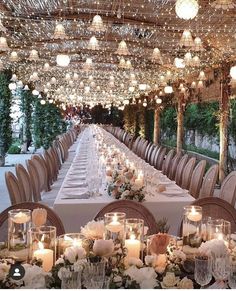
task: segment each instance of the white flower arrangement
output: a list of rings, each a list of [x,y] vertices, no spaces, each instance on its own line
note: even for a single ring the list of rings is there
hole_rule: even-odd
[[[104,221],[94,221],[94,220],[89,222],[83,227],[81,227],[81,233],[88,239],[94,239],[92,240],[98,239],[102,239],[105,231],[105,228]]]
[[[228,249],[223,240],[213,239],[209,241],[207,241],[204,243],[202,243],[198,250],[199,252],[200,253],[208,255],[212,255],[215,257],[220,257],[227,256],[229,253]]]

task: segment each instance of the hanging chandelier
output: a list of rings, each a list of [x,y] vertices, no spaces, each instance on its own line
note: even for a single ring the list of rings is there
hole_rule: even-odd
[[[206,77],[204,71],[200,71],[198,78],[198,80],[202,81],[206,80]]]
[[[0,37],[0,50],[3,51],[9,50],[9,49],[6,38],[4,37]]]
[[[164,87],[164,90],[165,94],[169,94],[173,93],[173,87],[170,85],[168,85]]]
[[[194,40],[193,50],[197,52],[198,51],[203,51],[204,50],[201,39],[200,37],[196,37]]]
[[[193,47],[194,45],[193,39],[191,34],[190,30],[184,30],[180,40],[179,45],[182,47]]]
[[[11,62],[15,62],[19,61],[19,58],[17,52],[13,51],[13,53],[12,51],[9,57],[9,59]]]
[[[65,28],[64,28],[63,24],[60,23],[56,25],[53,36],[54,39],[63,39],[67,38],[67,36],[65,32]]]
[[[38,73],[37,72],[33,72],[33,73],[30,77],[30,81],[35,82],[39,80]]]
[[[43,71],[49,71],[50,69],[50,67],[49,63],[45,63],[43,69]]]
[[[69,65],[70,61],[70,57],[68,55],[62,54],[58,54],[60,55],[57,55],[56,59],[57,65],[63,67],[67,67]]]
[[[39,59],[38,51],[33,49],[33,50],[30,51],[30,54],[28,59],[31,61],[38,61]]]
[[[211,6],[216,9],[221,9],[225,10],[232,9],[236,7],[236,3],[235,3],[231,0],[215,0],[212,4],[211,2]]]
[[[199,9],[199,5],[197,1],[195,0],[177,0],[175,4],[175,10],[178,17],[185,20],[189,20],[195,18],[197,14]]]
[[[104,32],[106,29],[103,23],[103,21],[100,15],[95,15],[93,18],[92,23],[88,29],[89,31],[96,32]]]
[[[124,69],[126,68],[126,62],[124,58],[122,56],[118,65],[119,68]]]
[[[52,85],[56,85],[57,81],[58,80],[54,77],[52,77],[50,81],[50,82]]]
[[[204,86],[204,84],[202,80],[199,80],[197,86],[198,89],[202,89]]]
[[[132,65],[130,60],[127,60],[126,63],[125,68],[128,69],[132,69]]]
[[[160,50],[158,48],[154,48],[152,54],[151,59],[153,63],[159,62],[157,63],[162,63]]]
[[[116,54],[121,55],[130,55],[130,53],[127,47],[127,45],[125,41],[123,40],[119,43],[118,48],[116,52]]]
[[[97,38],[94,36],[92,36],[89,41],[88,45],[88,49],[93,50],[98,50],[99,48],[99,46]]]
[[[184,57],[184,62],[186,65],[187,66],[191,66],[192,64],[192,56],[190,52],[187,52]]]
[[[93,63],[91,58],[87,58],[84,64],[83,65],[83,69],[84,71],[88,71],[92,69],[93,67]]]
[[[195,67],[199,67],[200,65],[200,58],[198,56],[194,56],[192,59],[192,66]]]
[[[196,87],[196,82],[194,81],[192,81],[191,86],[192,89],[195,89]]]

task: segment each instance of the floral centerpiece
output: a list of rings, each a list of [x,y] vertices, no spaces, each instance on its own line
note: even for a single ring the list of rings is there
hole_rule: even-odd
[[[108,170],[106,171],[107,179],[107,186],[108,194],[114,198],[117,199],[132,200],[140,202],[144,201],[145,197],[143,183],[138,180],[134,170],[130,170],[128,167],[118,164],[116,168],[112,171],[113,170]]]

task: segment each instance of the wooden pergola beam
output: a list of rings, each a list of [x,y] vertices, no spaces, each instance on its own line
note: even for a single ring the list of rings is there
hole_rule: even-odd
[[[160,141],[160,113],[161,110],[160,107],[157,107],[154,112],[154,128],[153,143],[158,145]]]
[[[178,97],[178,102],[177,119],[177,153],[181,152],[182,148],[183,150],[184,136],[184,95],[182,94],[181,93]]]

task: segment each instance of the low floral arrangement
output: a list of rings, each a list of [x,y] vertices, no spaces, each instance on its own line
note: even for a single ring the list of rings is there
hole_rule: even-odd
[[[114,198],[116,199],[131,200],[132,200],[140,202],[144,201],[145,197],[143,184],[138,181],[137,182],[137,177],[134,170],[131,170],[125,166],[126,167],[122,167],[119,163],[116,168],[113,170],[108,170],[106,171],[107,181],[107,186],[108,194]]]
[[[63,288],[63,276],[69,276],[75,273],[81,275],[81,288],[88,288],[87,284],[89,279],[88,264],[95,264],[99,262],[105,262],[105,270],[106,276],[110,279],[109,284],[109,288],[133,289],[188,289],[199,288],[199,285],[194,281],[193,270],[193,262],[190,262],[186,255],[182,250],[182,241],[175,238],[165,233],[159,233],[150,237],[149,249],[147,253],[146,245],[143,246],[144,259],[142,260],[132,257],[126,260],[126,249],[119,243],[104,239],[105,226],[103,221],[92,221],[80,229],[84,238],[81,246],[71,246],[67,248],[64,253],[56,262],[52,270],[48,273],[44,272],[39,261],[32,261],[31,264],[24,264],[25,271],[25,275],[22,280],[16,281],[10,278],[9,271],[11,266],[14,262],[10,260],[0,260],[0,288],[30,288],[34,289],[39,288]],[[227,254],[229,250],[225,245],[223,241],[215,240],[204,242],[199,248],[199,252],[219,256]],[[234,258],[236,254],[236,246],[230,253]]]

